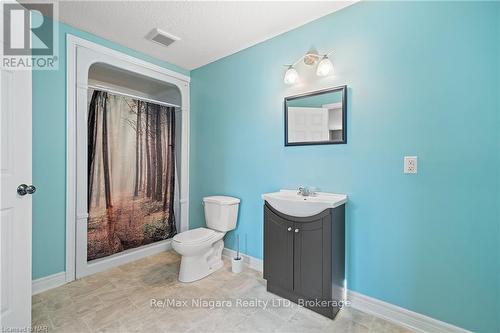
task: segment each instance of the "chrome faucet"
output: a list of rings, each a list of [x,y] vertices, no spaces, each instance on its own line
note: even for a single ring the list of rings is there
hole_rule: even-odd
[[[298,189],[297,194],[303,196],[309,196],[310,194],[310,192],[308,188],[306,187],[300,186]]]
[[[304,197],[311,196],[313,197],[317,195],[317,191],[316,187],[308,187],[300,186],[297,191],[297,194]]]

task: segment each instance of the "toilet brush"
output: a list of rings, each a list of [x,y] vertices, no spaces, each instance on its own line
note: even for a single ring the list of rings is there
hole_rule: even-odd
[[[243,265],[243,261],[241,257],[240,258],[239,243],[239,235],[237,235],[236,244],[237,250],[236,257],[232,258],[232,272],[235,273],[239,273],[242,271]]]
[[[241,259],[240,256],[239,238],[239,235],[237,235],[237,240],[236,244],[237,248],[237,254],[236,259],[239,260]]]

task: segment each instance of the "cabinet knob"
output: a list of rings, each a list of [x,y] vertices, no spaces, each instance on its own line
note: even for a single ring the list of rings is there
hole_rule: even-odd
[[[287,231],[291,231],[292,229],[293,228],[289,227],[288,226]]]
[[[295,229],[294,232],[297,233],[299,232],[299,229]]]

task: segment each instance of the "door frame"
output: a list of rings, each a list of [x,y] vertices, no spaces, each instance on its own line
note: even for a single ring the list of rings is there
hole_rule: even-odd
[[[77,257],[78,253],[86,253],[86,244],[77,241],[77,228],[87,227],[87,133],[87,105],[88,71],[91,65],[97,63],[105,63],[132,72],[147,76],[167,83],[176,85],[181,94],[182,104],[181,145],[180,190],[180,232],[188,230],[189,212],[189,147],[190,77],[109,48],[72,35],[67,34],[67,89],[66,184],[66,265],[65,270],[66,282],[138,259],[171,248],[171,239],[166,240],[121,252],[117,254],[88,263],[79,262]],[[78,52],[86,55],[84,56],[77,56]],[[79,272],[77,277],[77,267]]]

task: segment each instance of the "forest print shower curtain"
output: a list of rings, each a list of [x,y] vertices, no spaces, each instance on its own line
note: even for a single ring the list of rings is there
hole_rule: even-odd
[[[172,237],[176,232],[174,213],[174,180],[175,174],[174,145],[175,113],[173,108],[149,103],[135,99],[102,91],[94,90],[90,99],[88,118],[88,230],[87,261],[89,261]]]

